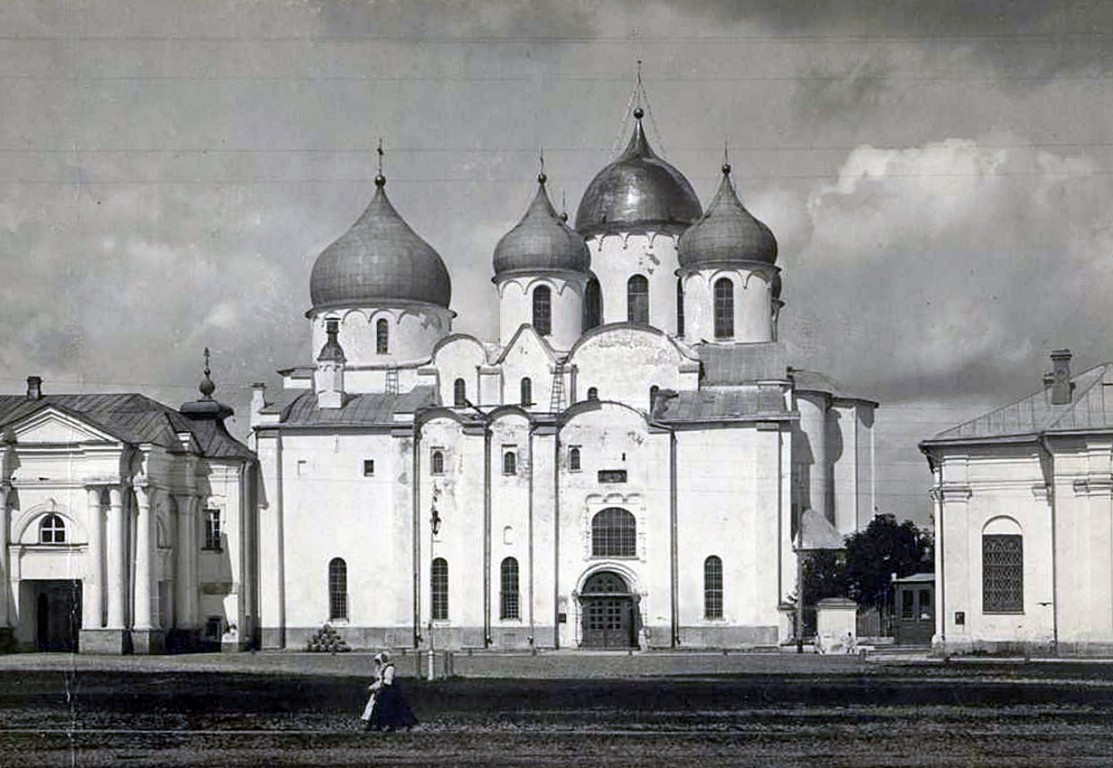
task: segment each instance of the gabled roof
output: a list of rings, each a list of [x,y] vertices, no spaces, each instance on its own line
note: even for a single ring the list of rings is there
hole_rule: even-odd
[[[920,444],[924,446],[940,443],[1025,438],[1034,438],[1045,434],[1113,430],[1113,363],[1104,363],[1072,378],[1073,392],[1070,404],[1052,405],[1050,387],[942,432]]]
[[[144,395],[129,394],[108,394],[46,395],[38,399],[31,399],[21,395],[0,395],[0,429],[17,423],[41,411],[55,409],[98,428],[122,442],[133,444],[147,443],[174,450],[180,450],[179,433],[191,433],[205,456],[217,458],[254,458],[254,453],[227,434],[222,423],[213,420],[201,421],[188,418],[177,411]]]
[[[708,389],[679,392],[673,397],[658,397],[658,408],[654,415],[655,420],[663,423],[694,422],[771,419],[783,418],[791,414],[786,410],[783,396],[778,388],[752,385],[727,389]]]
[[[319,409],[317,395],[307,390],[299,391],[288,401],[268,406],[263,412],[280,414],[280,426],[307,427],[364,427],[397,425],[395,414],[413,413],[420,408],[438,405],[436,387],[424,385],[407,392],[398,394],[378,393],[367,393],[347,396],[342,407],[337,409]]]

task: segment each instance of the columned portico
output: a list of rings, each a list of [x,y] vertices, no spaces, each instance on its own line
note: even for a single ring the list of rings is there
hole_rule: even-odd
[[[87,485],[88,558],[85,574],[88,583],[83,587],[82,626],[79,635],[79,648],[82,653],[122,654],[126,649],[128,584],[126,522],[124,515],[124,486],[120,484],[104,485]],[[106,488],[108,499],[107,521],[102,503]]]
[[[87,497],[87,510],[86,517],[88,532],[88,548],[86,558],[86,578],[83,587],[85,602],[83,609],[83,630],[104,628],[105,613],[104,592],[104,523],[103,490],[101,486],[90,485],[86,487]]]
[[[132,640],[134,652],[138,654],[160,653],[162,649],[164,635],[156,622],[152,622],[153,610],[153,534],[152,505],[158,492],[147,484],[135,485],[136,504],[135,525],[136,534],[135,551],[135,579]]]
[[[198,629],[197,616],[198,601],[196,583],[197,566],[196,561],[196,518],[195,511],[197,498],[190,494],[173,494],[177,512],[177,527],[174,551],[174,570],[175,568],[173,627],[176,633],[184,636],[184,641],[187,645],[193,642]]]

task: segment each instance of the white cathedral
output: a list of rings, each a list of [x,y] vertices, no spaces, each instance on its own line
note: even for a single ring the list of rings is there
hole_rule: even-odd
[[[355,648],[634,648],[770,646],[789,639],[800,552],[835,547],[874,516],[874,401],[845,393],[823,375],[789,367],[776,327],[783,304],[774,234],[740,204],[725,164],[720,188],[705,212],[686,177],[651,150],[638,108],[627,149],[595,176],[582,196],[573,228],[552,208],[543,176],[524,217],[494,246],[492,299],[499,302],[500,334],[496,342],[452,332],[451,281],[443,260],[392,207],[381,172],[372,201],[348,231],[322,252],[312,268],[309,363],[281,371],[284,387],[277,395],[256,384],[251,407],[251,450],[229,437],[207,368],[200,399],[174,410],[139,395],[49,395],[34,376],[25,395],[0,396],[0,646],[115,653],[209,646],[301,649],[327,623]]]
[[[783,302],[774,234],[740,203],[725,164],[720,188],[705,213],[689,181],[649,147],[639,107],[626,151],[597,174],[583,194],[572,229],[550,203],[544,173],[524,217],[494,246],[492,299],[500,303],[498,341],[452,332],[451,280],[439,254],[409,227],[389,201],[381,172],[372,201],[352,226],[318,256],[310,278],[312,363],[283,370],[283,390],[272,398],[257,384],[250,415],[260,475],[258,521],[258,640],[263,648],[301,648],[327,622],[354,647],[519,648],[745,647],[774,645],[791,633],[786,614],[797,585],[797,550],[834,547],[874,516],[874,401],[841,392],[827,377],[789,367],[776,328]]]

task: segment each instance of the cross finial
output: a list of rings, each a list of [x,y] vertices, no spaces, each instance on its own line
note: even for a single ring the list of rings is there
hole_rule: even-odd
[[[205,347],[203,354],[205,359],[205,363],[204,372],[206,376],[210,375],[210,351],[208,347]]]
[[[210,375],[210,351],[208,347],[204,347],[204,354],[205,363],[204,370],[204,378],[199,386],[199,390],[202,395],[202,399],[209,400],[215,389],[215,385],[212,381]]]
[[[538,181],[543,185],[547,179],[545,172],[544,152],[543,147],[539,147],[539,168],[540,166]]]
[[[376,152],[377,152],[378,172],[375,178],[375,186],[382,188],[385,184],[385,177],[383,173],[383,159],[384,155],[383,144],[383,140],[380,136]]]

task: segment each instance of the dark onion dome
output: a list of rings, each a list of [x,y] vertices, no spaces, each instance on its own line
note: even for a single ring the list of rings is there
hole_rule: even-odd
[[[527,211],[519,223],[501,238],[494,250],[493,265],[496,279],[505,274],[541,271],[566,271],[583,272],[587,270],[590,258],[584,238],[567,226],[554,209],[547,194],[545,186],[546,177],[542,173],[538,178],[538,190]]]
[[[731,181],[729,164],[723,164],[723,176],[719,190],[702,218],[681,235],[678,245],[679,265],[685,269],[695,269],[705,264],[718,264],[737,261],[775,263],[778,243],[769,228],[751,214],[740,202]]]
[[[319,255],[312,269],[310,291],[314,308],[342,306],[370,306],[400,301],[429,303],[448,308],[451,296],[451,282],[445,265],[438,253],[411,229],[395,210],[385,194],[385,178],[381,174],[375,178],[376,192],[366,209],[351,227]]]
[[[602,232],[617,232],[635,228],[664,227],[686,227],[698,219],[702,211],[697,195],[688,181],[677,169],[654,154],[645,137],[641,122],[642,111],[635,111],[636,122],[633,135],[621,156],[597,174],[589,185],[582,198],[576,216],[576,230],[585,236]]]

